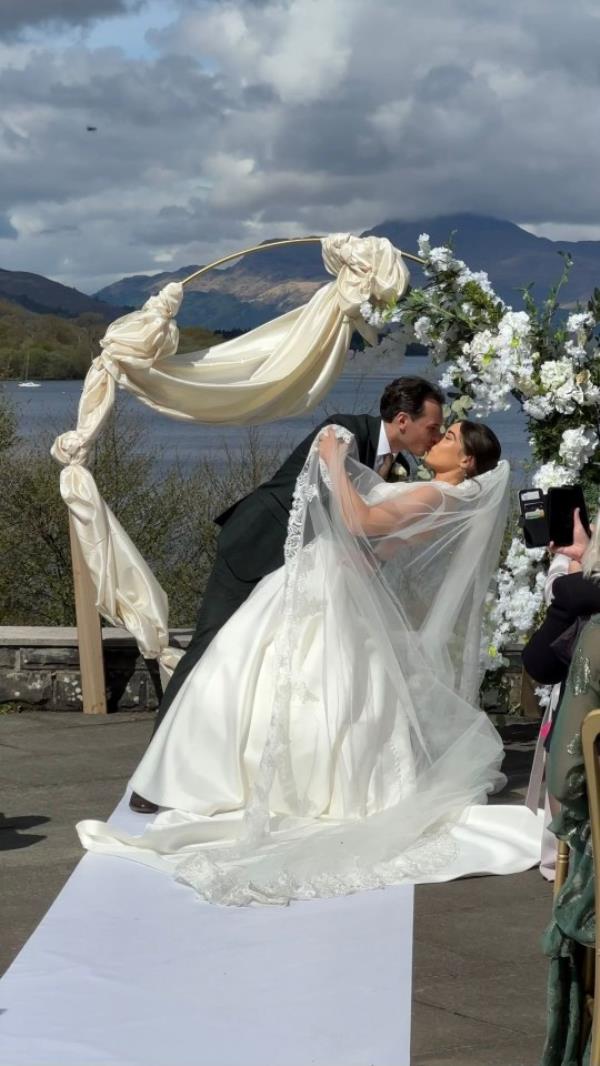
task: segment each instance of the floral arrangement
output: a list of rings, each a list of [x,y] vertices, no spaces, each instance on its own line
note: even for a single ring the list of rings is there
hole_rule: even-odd
[[[444,365],[440,385],[453,395],[452,412],[459,417],[481,417],[493,411],[507,410],[516,400],[526,414],[534,466],[531,483],[545,492],[551,487],[581,482],[595,511],[600,481],[600,345],[596,333],[600,318],[600,292],[596,289],[586,308],[561,316],[558,295],[569,275],[573,260],[565,255],[562,277],[539,308],[529,287],[523,290],[524,310],[515,311],[495,293],[485,272],[473,272],[454,254],[451,245],[432,248],[427,233],[419,237],[419,250],[427,283],[423,288],[411,290],[403,300],[381,307],[366,303],[360,310],[364,318],[382,332],[409,326],[415,338],[429,349],[435,365]],[[523,640],[532,629],[543,606],[546,549],[526,549],[520,537],[513,537],[498,573],[495,594],[490,596],[483,658],[486,669],[496,669],[508,663],[501,650],[511,641]]]

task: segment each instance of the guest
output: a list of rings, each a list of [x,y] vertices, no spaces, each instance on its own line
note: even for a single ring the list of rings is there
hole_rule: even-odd
[[[552,921],[543,939],[543,949],[550,959],[547,1031],[542,1066],[572,1066],[576,1063],[589,1061],[589,1046],[581,1059],[579,1044],[584,1005],[584,991],[582,981],[582,948],[595,945],[595,898],[589,815],[581,740],[581,725],[588,712],[600,706],[600,615],[595,614],[585,626],[577,642],[550,745],[547,768],[548,790],[561,804],[560,811],[550,826],[558,839],[568,842],[570,850],[568,877],[554,903]]]
[[[542,1066],[566,1066],[589,1061],[589,1043],[582,1056],[580,1041],[584,1004],[582,950],[595,944],[595,897],[589,814],[581,739],[581,727],[586,714],[600,706],[600,615],[595,604],[596,590],[600,589],[600,511],[590,541],[576,515],[574,544],[565,550],[575,568],[571,575],[556,580],[556,594],[561,586],[574,590],[572,597],[569,589],[561,601],[565,606],[564,622],[581,619],[586,610],[594,612],[577,638],[549,745],[547,768],[548,792],[561,806],[550,827],[557,838],[568,843],[570,850],[568,876],[554,903],[552,921],[544,937],[543,947],[550,960],[547,1033]],[[546,667],[549,672],[560,671],[554,660]],[[552,622],[546,628],[547,637],[552,637]],[[539,639],[538,653],[541,664],[542,643]],[[570,610],[566,605],[570,596]]]
[[[533,679],[542,684],[557,684],[565,681],[578,634],[590,615],[600,612],[600,583],[583,570],[583,560],[590,542],[576,510],[574,521],[574,539],[570,546],[556,549],[557,554],[551,570],[558,565],[563,571],[552,581],[551,598],[546,616],[542,624],[530,639],[523,652],[522,660],[524,668]]]
[[[575,510],[573,544],[558,549],[549,545],[555,557],[550,567],[545,589],[545,597],[548,610],[543,623],[530,639],[522,655],[523,665],[528,674],[539,683],[553,685],[548,706],[542,722],[534,756],[526,803],[533,810],[537,810],[544,770],[544,749],[548,747],[552,730],[577,637],[590,615],[600,611],[600,585],[589,576],[583,573],[583,558],[591,542],[580,520],[579,511]],[[555,876],[556,840],[550,829],[552,820],[559,812],[559,803],[547,791],[544,799],[545,819],[539,871],[546,880],[553,881]]]

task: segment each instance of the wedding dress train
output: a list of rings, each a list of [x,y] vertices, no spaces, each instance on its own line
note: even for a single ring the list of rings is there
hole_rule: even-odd
[[[315,446],[298,481],[288,534],[285,565],[265,578],[220,631],[182,687],[133,776],[130,788],[165,808],[138,838],[91,820],[77,826],[83,845],[93,850],[123,855],[169,871],[210,901],[233,904],[268,903],[335,895],[416,879],[439,880],[458,858],[453,828],[470,805],[482,802],[497,780],[503,744],[487,717],[475,708],[479,678],[479,646],[483,603],[497,559],[506,516],[509,473],[507,464],[457,487],[442,483],[389,485],[349,457],[344,468],[326,470]],[[349,476],[365,501],[391,509],[394,533],[370,540],[354,524],[352,533],[339,505],[343,477]]]

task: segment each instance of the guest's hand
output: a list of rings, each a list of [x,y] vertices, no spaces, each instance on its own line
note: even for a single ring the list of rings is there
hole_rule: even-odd
[[[574,510],[573,531],[573,541],[571,545],[558,547],[551,541],[549,545],[549,551],[553,554],[561,554],[566,556],[572,561],[576,563],[581,563],[584,554],[588,546],[590,539],[581,522],[579,508]]]

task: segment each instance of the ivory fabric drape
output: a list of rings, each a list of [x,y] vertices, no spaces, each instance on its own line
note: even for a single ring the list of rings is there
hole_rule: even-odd
[[[384,303],[405,293],[410,276],[400,251],[383,238],[336,234],[322,239],[323,264],[335,280],[320,288],[306,305],[283,315],[238,338],[200,352],[177,355],[178,331],[175,318],[183,297],[182,283],[170,283],[140,309],[111,323],[101,343],[102,353],[94,360],[84,382],[76,429],[56,437],[51,455],[64,466],[59,484],[97,594],[96,608],[111,624],[123,626],[134,636],[144,657],[157,658],[164,671],[171,672],[182,652],[168,645],[168,597],[99,493],[87,464],[90,449],[112,407],[118,384],[156,410],[175,418],[213,424],[255,425],[306,413],[317,407],[341,372],[353,330],[358,329],[373,344],[378,337],[360,316],[360,305],[371,298]]]

